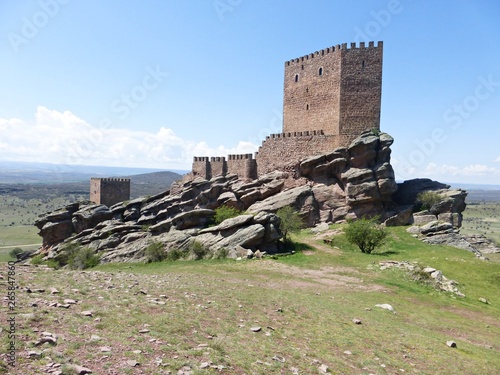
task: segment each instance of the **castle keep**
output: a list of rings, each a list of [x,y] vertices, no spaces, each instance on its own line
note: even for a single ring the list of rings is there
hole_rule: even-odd
[[[236,174],[243,179],[254,179],[263,174],[276,170],[286,170],[288,166],[310,156],[330,152],[339,147],[346,147],[365,130],[380,129],[383,43],[379,41],[376,46],[372,41],[368,45],[351,43],[349,48],[347,43],[331,47],[285,62],[283,114],[283,133],[267,136],[253,159],[252,154],[236,155],[229,155],[228,160],[223,157],[194,157],[192,172],[190,178],[197,176],[210,179],[219,175]]]

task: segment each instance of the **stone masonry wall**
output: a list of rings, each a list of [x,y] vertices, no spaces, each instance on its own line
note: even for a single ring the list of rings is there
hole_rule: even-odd
[[[339,147],[339,137],[332,135],[326,135],[321,132],[297,132],[293,133],[274,134],[266,138],[259,150],[256,156],[258,176],[276,170],[286,170],[288,166],[296,164],[301,160],[311,156],[331,152]]]
[[[103,204],[109,207],[119,202],[125,201],[130,199],[130,179],[118,178],[91,178],[90,185],[90,200],[97,204]]]
[[[196,157],[196,156],[193,158],[192,171],[193,176],[199,176],[206,179],[210,179],[211,178],[211,174],[209,158],[207,157]]]
[[[210,162],[211,177],[221,176],[219,175],[225,176],[227,173],[228,166],[227,165],[225,157],[211,157]]]
[[[369,130],[373,128],[380,129],[381,92],[382,86],[382,66],[383,48],[382,42],[378,42],[378,46],[374,47],[372,41],[367,48],[355,48],[355,43],[351,43],[351,48],[342,50],[340,102],[339,134],[346,136],[352,140],[361,134],[364,130]]]

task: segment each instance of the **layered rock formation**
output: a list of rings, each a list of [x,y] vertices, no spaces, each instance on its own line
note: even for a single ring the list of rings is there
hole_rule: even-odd
[[[42,251],[56,258],[62,247],[69,243],[76,243],[102,253],[102,262],[144,259],[145,249],[152,243],[161,243],[165,252],[176,250],[187,252],[194,242],[198,242],[212,255],[224,247],[232,257],[244,255],[248,250],[272,253],[279,251],[280,229],[280,220],[274,213],[282,207],[293,206],[309,227],[321,222],[338,222],[353,218],[378,216],[389,225],[404,225],[421,220],[421,215],[414,215],[415,197],[419,191],[447,187],[428,180],[401,184],[398,190],[390,160],[392,138],[384,133],[365,132],[346,148],[340,148],[329,153],[308,158],[283,171],[275,171],[250,182],[239,180],[236,175],[217,176],[209,181],[199,177],[189,181],[174,183],[170,190],[156,196],[140,198],[109,207],[84,203],[76,203],[41,218],[36,224],[43,239]],[[447,197],[440,206],[428,214],[434,221],[450,223],[452,228],[459,227],[464,204],[465,193],[443,189],[442,194]],[[249,213],[226,221],[215,227],[209,226],[213,219],[215,209],[223,205],[236,208]]]

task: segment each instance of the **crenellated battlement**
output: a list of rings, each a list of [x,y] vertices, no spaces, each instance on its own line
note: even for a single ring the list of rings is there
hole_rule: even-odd
[[[232,154],[228,155],[228,160],[244,160],[253,159],[253,155],[251,153],[249,154]]]
[[[284,65],[289,66],[295,63],[300,63],[316,57],[323,56],[332,53],[336,53],[340,51],[353,50],[368,49],[379,48],[383,48],[383,41],[378,41],[376,46],[374,41],[370,41],[366,47],[365,42],[360,42],[358,46],[355,42],[351,42],[349,46],[348,43],[344,43],[324,49],[296,58],[286,61]]]
[[[91,180],[99,180],[105,182],[130,182],[130,179],[124,178],[91,178]]]
[[[275,138],[283,138],[298,137],[309,136],[324,135],[324,131],[322,130],[314,130],[312,131],[303,131],[293,132],[279,133],[271,134],[268,136],[266,136],[266,139]]]
[[[209,157],[204,156],[200,157],[198,156],[194,156],[193,159],[194,162],[206,162],[210,161],[209,158]]]

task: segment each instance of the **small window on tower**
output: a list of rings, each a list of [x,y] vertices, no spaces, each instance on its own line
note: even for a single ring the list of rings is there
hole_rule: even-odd
[[[321,67],[320,66],[319,70],[318,74],[319,72],[319,76],[322,76],[323,74],[323,68]]]
[[[365,68],[365,60],[363,60],[362,63],[362,68]]]
[[[298,82],[299,76],[297,73],[295,76],[295,82]]]
[[[306,110],[309,110],[309,104],[306,105]]]

